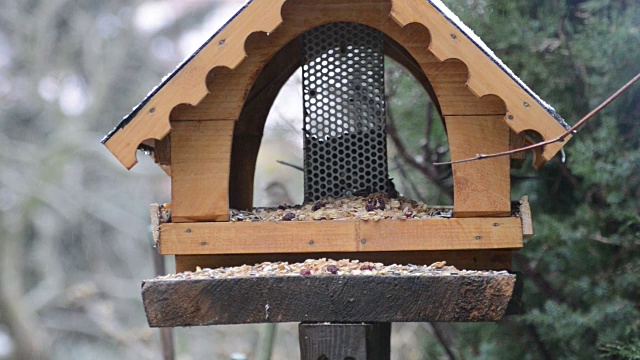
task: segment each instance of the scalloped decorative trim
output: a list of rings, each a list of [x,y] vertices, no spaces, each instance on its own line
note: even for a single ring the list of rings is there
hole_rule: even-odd
[[[140,143],[151,138],[161,140],[171,131],[169,117],[173,108],[181,104],[196,106],[209,94],[206,84],[207,74],[215,68],[223,66],[233,70],[246,58],[245,43],[251,34],[258,32],[271,33],[282,23],[281,9],[286,0],[275,0],[273,1],[252,1],[239,11],[220,31],[210,38],[204,46],[176,69],[158,88],[154,89],[140,105],[115,129],[102,142],[127,169],[131,169],[137,162],[136,151]]]
[[[247,39],[256,32],[271,33],[283,22],[282,9],[287,0],[261,1],[249,1],[231,20],[149,94],[145,100],[110,133],[102,140],[105,145],[124,166],[130,169],[137,163],[136,150],[143,141],[151,138],[160,140],[170,132],[170,113],[177,105],[184,104],[196,106],[209,94],[206,84],[207,75],[216,68],[223,67],[234,69],[248,56],[245,48]],[[565,123],[554,116],[538,97],[530,94],[531,90],[515,79],[465,32],[466,27],[460,27],[430,0],[392,0],[391,18],[402,27],[415,23],[427,28],[431,36],[429,49],[438,60],[457,59],[466,65],[469,73],[467,84],[468,89],[479,98],[489,95],[495,95],[504,101],[507,109],[505,121],[517,134],[528,129],[537,132],[546,140],[556,137],[565,131]],[[536,163],[538,167],[552,157],[562,148],[563,143],[547,145]]]

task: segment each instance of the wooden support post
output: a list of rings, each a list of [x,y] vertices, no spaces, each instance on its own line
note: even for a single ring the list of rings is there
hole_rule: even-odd
[[[454,193],[454,217],[474,217],[509,216],[511,211],[510,190],[510,161],[509,157],[496,158],[453,165]],[[500,115],[492,116],[445,116],[452,161],[471,157],[481,153],[485,154],[509,150],[509,129]]]
[[[172,222],[177,223],[204,221],[229,221],[229,193],[228,189],[232,139],[235,120],[212,120],[210,121],[173,121],[171,139],[172,204],[173,205]],[[176,268],[177,272],[188,270],[182,263],[190,263],[190,256],[176,256]]]
[[[301,356],[301,360],[390,360],[390,345],[391,323],[345,324],[316,324],[300,323],[299,328],[299,336]]]
[[[228,189],[231,146],[234,124],[233,120],[214,120],[210,121],[172,121],[171,148],[172,174],[172,200],[173,210],[172,219],[173,223],[204,221],[229,221]]]

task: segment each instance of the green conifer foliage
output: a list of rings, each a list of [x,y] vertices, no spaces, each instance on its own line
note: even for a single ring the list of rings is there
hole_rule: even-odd
[[[537,173],[525,166],[518,174],[537,176],[514,187],[513,198],[530,194],[536,235],[514,259],[515,270],[521,271],[525,279],[525,315],[507,318],[497,324],[463,324],[454,326],[453,352],[460,358],[515,359],[560,358],[577,359],[598,358],[639,359],[640,304],[640,84],[636,85],[586,125],[566,146],[567,160],[563,164],[558,156]],[[640,71],[640,1],[575,0],[531,1],[489,0],[451,0],[446,3],[540,96],[551,103],[570,124],[574,123]],[[436,346],[433,339],[427,344]]]
[[[533,211],[535,236],[514,259],[514,270],[521,271],[525,281],[524,298],[526,314],[507,318],[496,324],[465,324],[449,325],[447,341],[440,341],[433,337],[425,340],[425,355],[474,359],[591,359],[596,358],[639,359],[640,330],[640,84],[636,84],[584,127],[566,146],[566,163],[558,157],[537,172],[527,165],[513,174],[536,178],[514,183],[512,199],[529,194]],[[640,2],[620,0],[588,0],[517,1],[503,0],[449,0],[446,4],[489,45],[503,61],[537,93],[553,105],[569,124],[574,124],[640,71]],[[403,124],[411,125],[424,119],[424,110],[402,113]],[[419,154],[420,143],[406,135],[407,148]],[[400,95],[407,90],[396,90]]]

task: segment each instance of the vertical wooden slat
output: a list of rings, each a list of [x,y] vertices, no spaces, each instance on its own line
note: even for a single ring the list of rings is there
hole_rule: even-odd
[[[155,140],[155,155],[154,159],[157,164],[162,165],[171,165],[171,145],[170,134],[161,140]]]
[[[171,153],[172,165],[172,202],[173,208],[172,221],[176,223],[183,222],[212,221],[229,221],[228,188],[231,146],[234,124],[234,120],[221,120],[217,121],[185,121],[172,123]]]
[[[454,216],[459,217],[492,216],[509,216],[511,207],[510,198],[510,157],[499,157],[491,159],[476,161],[453,165],[454,191]],[[509,129],[503,120],[503,116],[497,116],[445,116],[451,156],[451,160],[456,160],[473,157],[480,153],[487,154],[509,150]]]
[[[524,134],[518,134],[510,130],[510,150],[521,148],[526,146],[526,138]],[[526,158],[526,152],[519,152],[517,153],[511,154],[511,168],[521,168]]]

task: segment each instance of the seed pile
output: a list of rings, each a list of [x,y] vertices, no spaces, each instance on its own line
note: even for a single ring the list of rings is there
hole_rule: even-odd
[[[378,221],[384,219],[398,220],[415,219],[422,219],[438,217],[451,217],[452,213],[451,209],[428,207],[424,202],[417,202],[403,197],[391,198],[385,193],[376,193],[365,197],[359,196],[351,196],[337,199],[329,198],[312,203],[292,206],[286,205],[281,205],[276,208],[256,208],[252,211],[230,210],[230,218],[232,222],[271,221],[310,221],[333,220],[351,220]]]
[[[487,275],[507,275],[508,271],[485,271],[459,270],[452,266],[447,266],[445,261],[437,262],[428,266],[420,265],[402,265],[394,264],[386,266],[382,263],[362,262],[355,260],[344,259],[336,261],[331,259],[322,258],[320,259],[309,259],[302,263],[274,262],[264,262],[253,266],[249,265],[211,269],[207,268],[203,269],[199,268],[194,272],[186,272],[158,277],[159,280],[209,279],[281,276],[330,276],[334,275],[371,276],[462,276]]]

